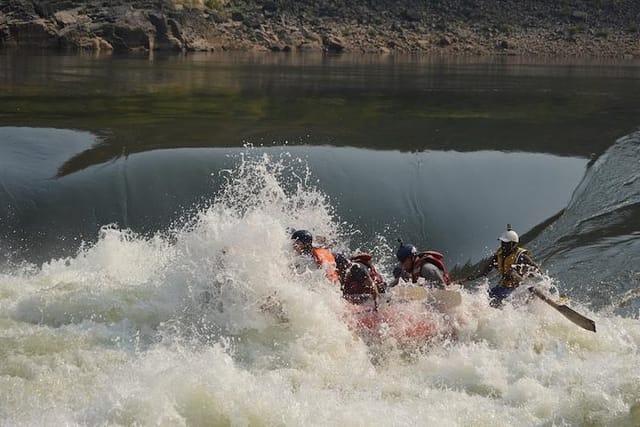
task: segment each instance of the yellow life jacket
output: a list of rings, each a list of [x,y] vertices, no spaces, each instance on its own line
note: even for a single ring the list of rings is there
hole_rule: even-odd
[[[501,276],[500,285],[504,287],[513,288],[518,287],[520,283],[519,279],[515,277],[512,277],[511,272],[513,268],[517,273],[522,274],[518,269],[514,267],[520,255],[527,252],[527,250],[523,248],[518,247],[505,258],[502,252],[502,248],[499,248],[496,253],[497,263],[497,269]]]

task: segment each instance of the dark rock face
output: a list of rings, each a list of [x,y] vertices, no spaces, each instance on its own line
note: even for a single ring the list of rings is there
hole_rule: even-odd
[[[13,0],[0,3],[0,48],[30,48],[132,51],[141,50],[185,51],[242,50],[360,52],[444,52],[456,54],[521,54],[603,56],[640,56],[640,2],[636,0],[577,0],[570,3],[552,0],[372,0],[187,0]]]

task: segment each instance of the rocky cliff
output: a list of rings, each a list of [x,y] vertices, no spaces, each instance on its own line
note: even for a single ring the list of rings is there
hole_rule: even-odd
[[[438,52],[460,54],[520,54],[573,56],[640,57],[640,0],[348,0],[92,0],[82,1],[60,0],[10,0],[0,4],[0,48],[34,48],[113,51],[210,51],[233,50],[365,52]]]

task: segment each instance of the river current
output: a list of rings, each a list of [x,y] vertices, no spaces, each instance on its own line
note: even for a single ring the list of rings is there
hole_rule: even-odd
[[[253,55],[201,55],[157,58],[2,54],[0,66],[0,425],[242,425],[635,426],[640,424],[640,132],[640,68],[637,63],[539,63],[518,58],[475,59]],[[407,346],[387,337],[372,343],[349,328],[347,304],[319,271],[298,272],[291,265],[290,230],[305,227],[336,250],[372,252],[383,276],[390,278],[398,237],[421,248],[443,251],[449,269],[478,268],[493,252],[507,223],[511,223],[545,272],[536,285],[553,295],[566,294],[570,307],[597,322],[596,334],[579,328],[541,301],[510,302],[500,309],[490,308],[486,293],[496,276],[461,287],[462,304],[447,311],[442,320],[456,333]],[[266,301],[278,300],[278,313],[263,308]]]

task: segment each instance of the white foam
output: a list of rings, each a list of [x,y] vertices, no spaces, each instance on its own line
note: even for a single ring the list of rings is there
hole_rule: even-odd
[[[389,342],[368,346],[344,322],[345,306],[338,289],[327,282],[320,270],[297,274],[291,266],[290,228],[304,228],[333,239],[343,232],[325,197],[311,186],[304,170],[292,182],[284,179],[282,164],[267,157],[247,161],[230,175],[229,185],[210,207],[202,210],[189,226],[175,230],[168,236],[145,237],[111,227],[104,228],[98,242],[66,260],[52,260],[41,268],[28,267],[0,274],[0,417],[3,425],[432,425],[444,426],[615,425],[637,425],[639,420],[640,382],[640,326],[637,320],[595,313],[580,305],[573,308],[597,321],[597,334],[582,330],[540,300],[527,304],[507,304],[500,310],[489,307],[485,289],[463,292],[463,304],[447,314],[458,336],[407,350]]]

